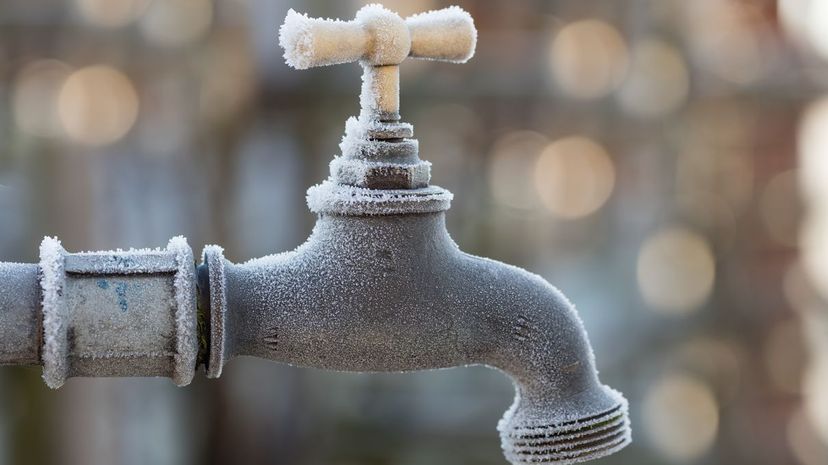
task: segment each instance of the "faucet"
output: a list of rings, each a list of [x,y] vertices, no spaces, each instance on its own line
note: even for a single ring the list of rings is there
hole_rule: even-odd
[[[0,364],[42,364],[45,383],[56,389],[70,376],[170,376],[178,385],[188,385],[200,365],[211,379],[219,377],[226,362],[243,354],[292,365],[351,372],[403,372],[485,364],[512,378],[516,393],[514,402],[497,425],[505,457],[511,464],[576,463],[612,454],[632,442],[626,402],[622,394],[600,383],[584,327],[568,298],[545,280],[523,269],[462,252],[446,231],[445,218],[453,194],[430,183],[430,164],[420,159],[412,125],[401,121],[399,111],[399,65],[408,57],[463,63],[474,55],[477,34],[471,15],[456,6],[403,18],[379,5],[367,5],[350,21],[323,20],[288,11],[279,36],[287,64],[298,69],[358,61],[363,67],[360,115],[347,121],[340,154],[330,163],[330,178],[308,190],[307,203],[318,218],[310,238],[295,250],[235,264],[225,259],[221,247],[208,244],[197,267],[184,237],[173,238],[166,248],[67,253],[56,238],[43,239],[39,264],[0,263]]]

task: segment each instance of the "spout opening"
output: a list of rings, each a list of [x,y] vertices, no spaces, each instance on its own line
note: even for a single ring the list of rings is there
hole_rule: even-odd
[[[519,399],[506,415],[499,426],[503,451],[507,459],[514,465],[549,463],[562,465],[578,463],[610,455],[622,449],[631,442],[631,435],[627,401],[612,390],[613,406],[597,413],[585,413],[581,417],[550,418],[542,421],[537,415],[539,409],[530,405],[523,405]],[[526,411],[534,411],[533,420],[526,420]]]

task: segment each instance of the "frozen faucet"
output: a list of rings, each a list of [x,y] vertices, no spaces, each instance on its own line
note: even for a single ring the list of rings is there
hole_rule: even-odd
[[[359,60],[364,69],[360,117],[347,120],[341,155],[332,161],[330,179],[308,190],[308,205],[319,217],[310,238],[295,250],[237,264],[226,261],[219,246],[206,246],[202,265],[195,267],[191,250],[183,238],[174,238],[165,249],[80,253],[67,253],[56,239],[46,238],[41,246],[41,261],[37,265],[0,263],[0,364],[43,364],[45,382],[56,389],[70,376],[171,376],[179,386],[190,382],[198,365],[204,365],[208,377],[218,378],[226,361],[238,355],[252,355],[284,363],[332,370],[372,372],[410,371],[486,364],[513,378],[516,398],[498,425],[505,457],[513,464],[574,463],[609,455],[631,442],[626,400],[621,394],[600,383],[584,328],[569,300],[545,280],[522,269],[463,253],[447,234],[444,218],[453,194],[430,183],[430,164],[420,160],[412,125],[400,122],[398,66],[407,56],[463,63],[473,55],[477,34],[470,15],[456,6],[403,19],[378,5],[368,5],[349,22],[315,19],[289,11],[279,34],[288,64],[299,69]]]

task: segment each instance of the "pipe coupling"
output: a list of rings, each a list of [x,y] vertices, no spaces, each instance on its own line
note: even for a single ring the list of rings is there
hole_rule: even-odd
[[[198,352],[195,266],[191,249],[183,237],[173,238],[165,249],[149,249],[84,253],[67,253],[56,238],[43,239],[40,249],[43,325],[43,345],[42,349],[43,379],[50,388],[58,388],[70,377],[93,376],[170,376],[178,386],[190,384],[195,372]]]

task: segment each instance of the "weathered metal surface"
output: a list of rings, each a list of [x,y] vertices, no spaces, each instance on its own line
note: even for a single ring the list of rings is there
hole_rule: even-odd
[[[70,326],[68,334],[69,354],[69,376],[163,376],[169,374],[175,352],[175,321],[174,314],[176,309],[174,273],[162,272],[149,274],[119,275],[103,273],[89,274],[67,273],[64,291],[67,316]]]
[[[294,365],[341,371],[376,372],[411,371],[481,364],[499,369],[514,379],[517,392],[516,400],[499,425],[505,454],[513,464],[532,463],[539,455],[552,464],[602,456],[624,447],[630,440],[626,401],[619,393],[599,383],[586,333],[571,304],[559,291],[538,276],[512,266],[462,253],[446,232],[443,212],[399,215],[321,215],[309,240],[294,251],[237,264],[216,260],[214,250],[206,264],[212,276],[225,275],[224,283],[210,279],[210,287],[222,286],[224,299],[211,302],[211,313],[223,316],[222,340],[210,344],[222,353],[211,353],[211,358],[227,361],[238,355],[251,355]],[[531,437],[558,437],[554,443],[532,443]],[[582,435],[593,435],[593,441],[584,442]]]
[[[179,268],[174,256],[165,251],[114,251],[110,253],[72,254],[65,257],[65,271],[68,273],[81,274],[85,273],[123,275],[146,273],[146,270],[152,270],[156,273],[167,273],[174,272]]]
[[[221,374],[225,361],[225,344],[226,338],[224,333],[226,324],[226,294],[223,250],[218,246],[213,245],[205,247],[203,255],[203,263],[198,269],[199,283],[199,288],[208,290],[200,295],[199,307],[203,309],[209,315],[205,320],[208,324],[207,334],[203,335],[208,341],[208,360],[206,366],[206,375],[210,378],[218,378]]]
[[[173,238],[166,249],[118,251],[73,254],[67,253],[56,239],[46,238],[41,247],[43,330],[44,335],[42,355],[44,379],[51,388],[60,387],[68,376],[170,376],[180,385],[188,384],[194,375],[198,349],[196,324],[195,266],[190,249],[183,238]]]
[[[37,265],[32,264],[0,263],[0,364],[39,364],[39,354],[41,341],[40,332],[40,304],[41,296]]]

